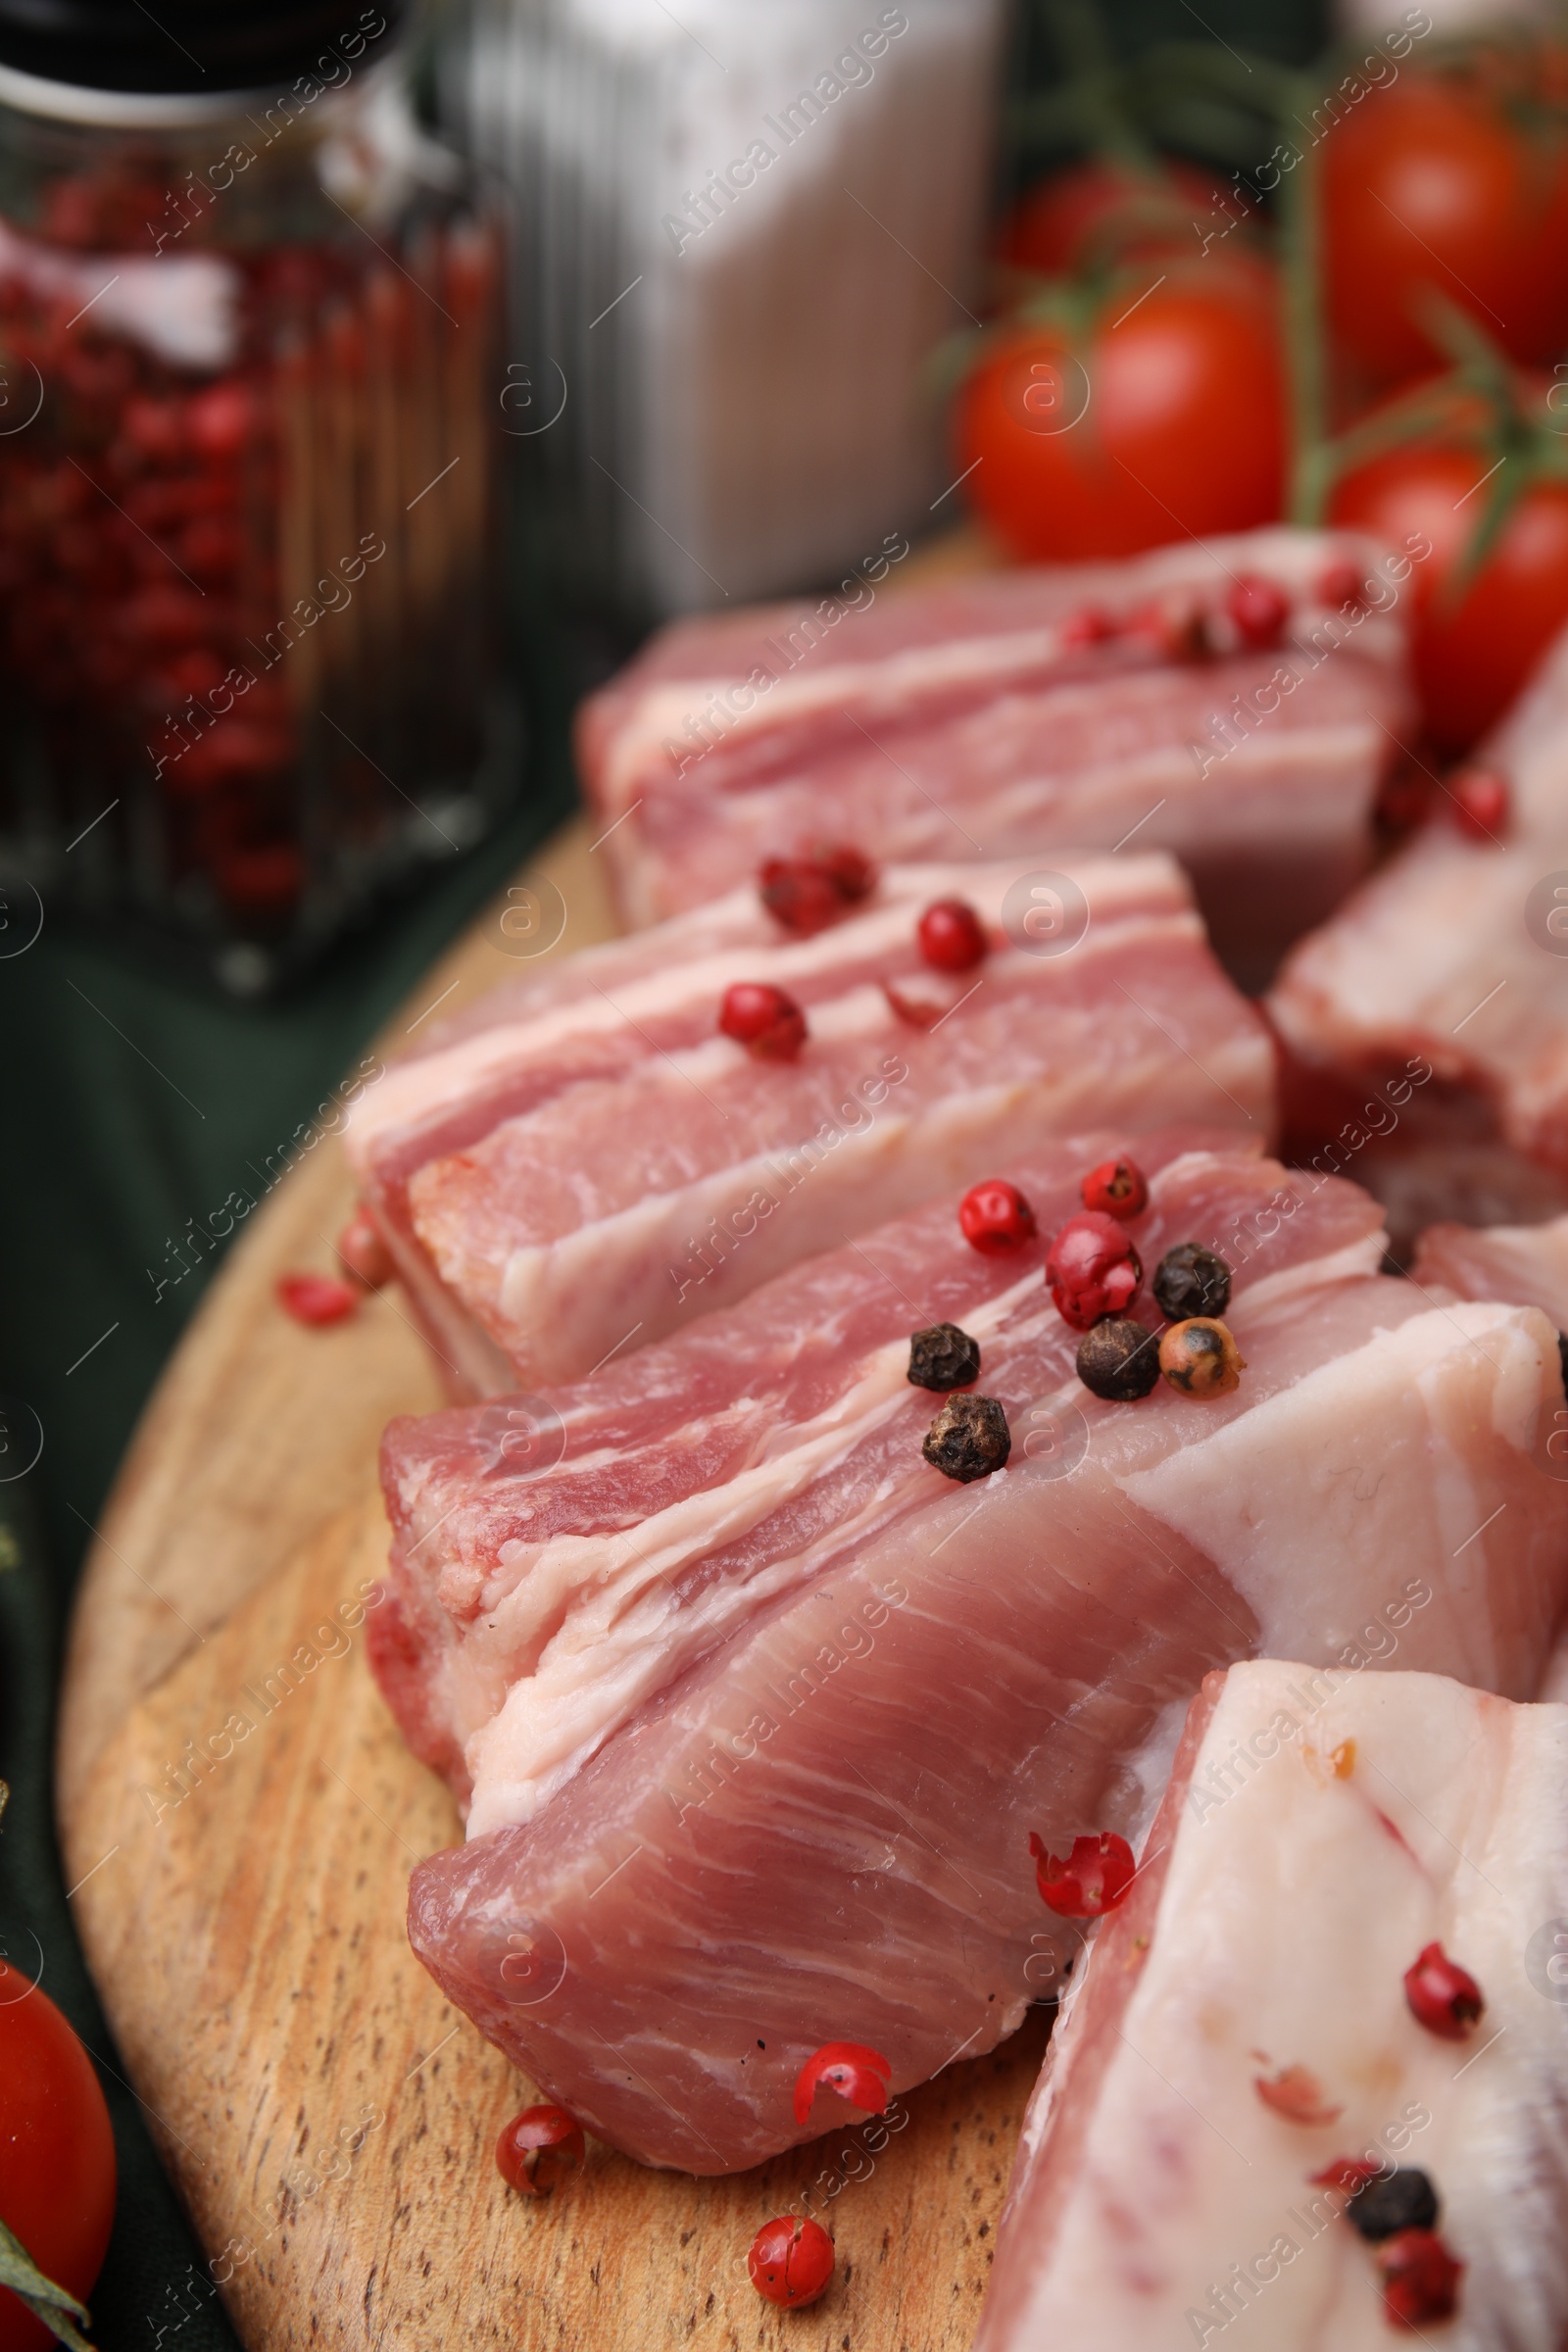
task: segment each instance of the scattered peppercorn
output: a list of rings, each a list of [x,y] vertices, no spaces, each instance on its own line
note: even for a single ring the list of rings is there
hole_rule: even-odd
[[[1447,1958],[1440,1942],[1434,1941],[1425,1946],[1403,1978],[1408,2005],[1417,2022],[1442,2038],[1462,2041],[1484,2013],[1485,2003],[1478,1984],[1468,1973]]]
[[[1383,2278],[1386,2314],[1392,2324],[1412,2330],[1452,2317],[1457,2308],[1459,2284],[1466,2266],[1455,2259],[1435,2232],[1411,2228],[1386,2239],[1378,2246],[1376,2257]]]
[[[1085,606],[1069,615],[1060,625],[1058,632],[1059,643],[1063,648],[1076,649],[1106,641],[1119,634],[1119,623],[1101,607]]]
[[[1124,1222],[1141,1214],[1148,1204],[1149,1193],[1147,1181],[1137,1165],[1123,1155],[1100,1164],[1082,1180],[1081,1196],[1085,1209],[1107,1214]]]
[[[357,1288],[337,1277],[313,1273],[283,1275],[276,1283],[276,1295],[283,1309],[298,1322],[311,1327],[324,1327],[340,1321],[355,1312],[362,1294]]]
[[[1403,2168],[1375,2176],[1352,2193],[1345,2215],[1361,2236],[1371,2242],[1379,2242],[1406,2230],[1432,2230],[1439,2217],[1439,2201],[1429,2177],[1417,2168]]]
[[[971,1393],[954,1395],[935,1417],[921,1446],[924,1458],[946,1476],[961,1483],[969,1483],[1003,1468],[1009,1456],[1011,1440],[1004,1410],[997,1400]]]
[[[1314,594],[1319,602],[1335,612],[1364,609],[1367,602],[1367,586],[1360,568],[1348,561],[1341,560],[1327,564],[1315,583]]]
[[[496,2164],[509,2184],[530,2198],[549,2194],[560,2166],[581,2166],[585,2160],[585,2139],[581,2126],[564,2109],[553,2104],[540,2104],[521,2111],[503,2129],[496,2145]],[[550,2178],[541,2177],[548,2159]]]
[[[820,845],[803,856],[768,858],[760,868],[759,891],[763,906],[786,928],[802,936],[811,935],[840,918],[851,906],[865,898],[876,884],[876,869],[860,852],[847,845]]]
[[[967,1386],[980,1375],[981,1355],[978,1343],[952,1322],[943,1322],[911,1335],[908,1383],[931,1391],[944,1392]]]
[[[1119,1906],[1136,1877],[1135,1859],[1129,1842],[1117,1833],[1092,1834],[1075,1838],[1069,1856],[1062,1860],[1050,1853],[1037,1833],[1030,1833],[1029,1848],[1036,1861],[1037,1886],[1044,1902],[1063,1918],[1097,1918]]]
[[[868,2046],[853,2042],[832,2042],[821,2045],[801,2067],[794,2089],[793,2108],[797,2124],[805,2125],[810,2117],[817,2089],[824,2084],[833,2089],[851,2105],[872,2114],[885,2112],[892,2065],[890,2059]]]
[[[1072,1327],[1086,1332],[1104,1315],[1120,1315],[1132,1304],[1142,1286],[1142,1263],[1121,1222],[1100,1211],[1087,1210],[1068,1220],[1053,1241],[1046,1262],[1046,1279],[1059,1313]]]
[[[1036,1223],[1032,1207],[1018,1189],[1004,1180],[996,1179],[979,1182],[965,1196],[959,1206],[959,1223],[964,1236],[971,1246],[985,1254],[1001,1254],[1020,1248],[1035,1235]]]
[[[1191,1242],[1173,1248],[1161,1259],[1152,1282],[1153,1298],[1168,1321],[1180,1322],[1196,1317],[1222,1316],[1231,1299],[1232,1272],[1224,1259],[1199,1243]]]
[[[1355,2196],[1383,2172],[1383,2166],[1366,2158],[1339,2158],[1308,2178],[1311,2184],[1317,2186],[1332,2186],[1340,2189],[1349,2198]]]
[[[339,1235],[335,1247],[335,1253],[347,1273],[368,1289],[379,1289],[390,1279],[394,1270],[391,1256],[378,1229],[364,1206],[359,1205]]]
[[[764,2299],[781,2306],[799,2308],[818,2300],[832,2278],[836,2256],[832,2240],[817,2222],[789,2214],[767,2223],[757,2234],[747,2256],[749,2274],[756,2289]]]
[[[790,997],[770,983],[739,982],[726,989],[718,1023],[721,1032],[745,1046],[756,1056],[790,1060],[798,1054],[808,1033],[804,1013]]]
[[[1157,1381],[1160,1369],[1159,1348],[1155,1333],[1130,1317],[1104,1316],[1080,1341],[1076,1355],[1076,1369],[1081,1382],[1095,1395],[1111,1401],[1132,1401],[1149,1395]]]
[[[921,956],[931,966],[954,973],[970,970],[986,957],[989,945],[983,925],[972,906],[962,900],[954,899],[934,903],[922,912],[917,927],[917,943]]]
[[[773,858],[764,861],[759,877],[759,894],[765,908],[785,928],[801,936],[809,936],[832,924],[846,912],[846,902],[830,875],[808,859]]]
[[[1223,607],[1244,647],[1260,650],[1277,645],[1290,612],[1290,602],[1275,582],[1259,574],[1247,574],[1238,578],[1226,593]]]
[[[818,844],[810,853],[812,861],[828,874],[847,903],[858,903],[868,897],[875,887],[878,877],[876,865],[858,847],[842,844]]]
[[[1254,2078],[1254,2087],[1260,2100],[1284,2120],[1308,2128],[1330,2125],[1344,2113],[1343,2106],[1329,2101],[1317,2077],[1303,2065],[1296,2064],[1281,2069],[1275,2076]]]
[[[1246,1367],[1230,1330],[1223,1322],[1207,1318],[1193,1318],[1169,1326],[1159,1340],[1158,1370],[1173,1388],[1195,1398],[1207,1399],[1233,1393],[1240,1385],[1240,1374]]]
[[[1510,795],[1508,782],[1494,772],[1471,771],[1454,780],[1448,788],[1454,820],[1461,832],[1476,840],[1495,842],[1507,829],[1510,813]]]

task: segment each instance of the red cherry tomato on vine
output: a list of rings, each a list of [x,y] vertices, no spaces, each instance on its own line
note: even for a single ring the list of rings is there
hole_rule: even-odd
[[[1482,435],[1476,406],[1455,394],[1443,426],[1426,438],[1393,450],[1345,475],[1330,498],[1332,521],[1360,529],[1393,548],[1428,541],[1433,553],[1415,564],[1403,590],[1414,624],[1414,667],[1429,736],[1446,757],[1463,753],[1501,715],[1557,633],[1568,623],[1568,482],[1538,480],[1522,490],[1491,551],[1455,604],[1450,589],[1493,486],[1477,487],[1496,458]],[[1522,396],[1545,419],[1544,386],[1537,384]]]
[[[1425,332],[1414,307],[1427,286],[1472,314],[1488,334],[1519,361],[1548,362],[1568,339],[1568,144],[1564,115],[1519,104],[1483,70],[1461,80],[1444,75],[1408,76],[1364,98],[1321,142],[1320,159],[1327,311],[1333,336],[1374,384],[1393,384],[1423,372],[1446,357]]]
[[[116,2197],[116,2155],[108,2111],[91,2059],[58,2008],[19,1971],[0,1962],[0,2216],[46,2278],[83,2301],[97,2278],[109,2241]],[[56,2339],[8,2289],[0,2288],[0,2352],[47,2352]]]
[[[1087,334],[1076,335],[1064,324],[1023,323],[1000,336],[960,390],[956,409],[956,470],[968,472],[967,491],[982,516],[1015,555],[1026,560],[1078,561],[1119,557],[1179,538],[1247,529],[1276,519],[1282,512],[1286,470],[1286,392],[1274,280],[1263,265],[1214,260],[1171,269],[1151,292],[1152,264],[1120,277],[1094,310]]]
[[[1222,233],[1227,220],[1241,217],[1245,209],[1234,195],[1227,207],[1224,191],[1201,169],[1177,160],[1146,174],[1114,162],[1094,160],[1057,172],[1027,192],[1004,223],[998,244],[998,258],[1018,268],[1048,275],[1069,274],[1086,262],[1113,257],[1129,260],[1154,252],[1200,244],[1200,232]]]

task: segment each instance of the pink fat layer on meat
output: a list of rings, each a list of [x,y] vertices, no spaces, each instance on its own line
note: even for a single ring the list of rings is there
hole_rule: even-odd
[[[1249,1367],[1238,1395],[1202,1405],[1162,1388],[1133,1409],[1078,1392],[1089,1448],[1068,1477],[1055,1445],[1034,1457],[1026,1442],[1034,1400],[1063,1395],[1073,1338],[1058,1324],[997,1345],[984,1384],[1005,1403],[1016,1441],[1010,1469],[979,1490],[954,1488],[914,1457],[929,1398],[884,1426],[739,1540],[674,1567],[667,1596],[674,1619],[703,1610],[674,1680],[660,1677],[525,1825],[496,1831],[419,1867],[410,1898],[413,1942],[448,1993],[529,2073],[608,2139],[648,2161],[707,2172],[748,2165],[802,2136],[788,2105],[796,2069],[824,2038],[856,2038],[889,2052],[900,2088],[1010,2032],[1034,1987],[1025,1973],[1042,1915],[1026,1854],[1032,1828],[1061,1846],[1083,1831],[1137,1829],[1146,1811],[1133,1758],[1210,1669],[1255,1650],[1259,1621],[1210,1552],[1132,1498],[1130,1481],[1166,1464],[1428,1309],[1412,1286],[1354,1271],[1355,1259],[1309,1274],[1374,1222],[1353,1190],[1241,1162],[1201,1212],[1216,1239],[1239,1217],[1237,1321]],[[1529,1690],[1563,1595],[1562,1495],[1487,1422],[1466,1428],[1463,1580],[1424,1539],[1417,1557],[1437,1595],[1404,1640],[1408,1662]],[[1414,1501],[1431,1486],[1425,1455],[1350,1412],[1322,1442],[1344,1506],[1393,1478]],[[1341,1608],[1305,1591],[1295,1655],[1338,1657]],[[1246,1292],[1271,1273],[1287,1274],[1281,1295],[1250,1311]],[[1478,1523],[1505,1499],[1507,1537]]]
[[[598,1535],[638,1525],[688,1494],[718,1486],[785,1446],[789,1433],[826,1411],[853,1386],[869,1354],[920,1327],[963,1319],[1033,1273],[1041,1283],[1024,1315],[1043,1304],[1043,1263],[1052,1234],[1078,1208],[1084,1170],[1128,1150],[1152,1179],[1182,1156],[1212,1148],[1224,1156],[1193,1162],[1173,1196],[1156,1182],[1153,1205],[1128,1228],[1151,1272],[1167,1247],[1200,1234],[1230,1253],[1244,1287],[1249,1275],[1238,1221],[1273,1200],[1282,1172],[1220,1135],[1175,1130],[1141,1139],[1108,1130],[1052,1147],[1010,1173],[1037,1213],[1037,1236],[1014,1254],[985,1256],[962,1241],[952,1198],[930,1205],[767,1284],[742,1307],[704,1316],[678,1338],[647,1348],[579,1385],[529,1398],[391,1423],[382,1445],[382,1481],[393,1537],[389,1604],[378,1613],[372,1658],[411,1745],[467,1796],[464,1742],[492,1712],[524,1661],[504,1640],[491,1646],[479,1627],[477,1658],[462,1659],[466,1637],[522,1581],[539,1546],[557,1535]],[[1377,1209],[1353,1187],[1334,1182],[1271,1243],[1269,1271],[1348,1245],[1377,1230]],[[906,1446],[906,1424],[935,1409],[929,1392],[911,1392],[891,1445]],[[1056,1377],[1065,1377],[1076,1336],[1057,1330],[1045,1350]],[[859,1461],[860,1486],[883,1475],[875,1446]]]
[[[1174,1842],[1199,1753],[1226,1683],[1223,1670],[1206,1675],[1189,1710],[1165,1792],[1143,1845],[1138,1874],[1125,1901],[1097,1929],[1094,1965],[1083,1989],[1054,2033],[1026,2118],[1007,2196],[997,2230],[997,2260],[989,2286],[977,2350],[1008,2344],[1025,2309],[1032,2278],[1048,2266],[1066,2188],[1078,2177],[1102,2080],[1121,2043],[1121,2031],[1149,1954]]]

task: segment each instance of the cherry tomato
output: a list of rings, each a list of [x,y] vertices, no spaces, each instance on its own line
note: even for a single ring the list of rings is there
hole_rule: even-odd
[[[1517,105],[1486,73],[1466,76],[1409,75],[1366,97],[1335,125],[1320,147],[1323,239],[1328,316],[1333,335],[1374,384],[1393,384],[1424,371],[1442,355],[1425,332],[1414,307],[1429,286],[1474,316],[1487,333],[1519,361],[1547,362],[1568,339],[1568,276],[1561,260],[1568,238],[1568,148],[1563,118]]]
[[[97,2278],[109,2241],[116,2197],[116,2155],[108,2112],[91,2059],[58,2008],[16,1969],[0,1962],[0,2215],[43,2275],[83,2301]],[[47,2352],[55,2337],[9,2290],[0,2289],[0,2352]]]
[[[1468,750],[1509,705],[1568,617],[1568,481],[1534,480],[1519,495],[1495,543],[1456,603],[1448,590],[1485,506],[1488,491],[1477,486],[1496,459],[1483,436],[1478,407],[1455,393],[1447,407],[1446,419],[1432,435],[1389,452],[1345,475],[1330,498],[1334,522],[1358,527],[1393,548],[1409,544],[1412,534],[1423,536],[1434,552],[1415,564],[1403,590],[1413,621],[1414,666],[1428,732],[1439,751],[1450,757]],[[1544,416],[1544,389],[1538,384],[1523,396]]]
[[[1094,304],[1087,333],[1077,334],[1064,323],[1021,322],[1001,334],[959,391],[956,412],[956,464],[982,517],[1013,553],[1024,560],[1081,561],[1124,556],[1182,537],[1243,530],[1276,519],[1282,512],[1286,467],[1286,391],[1273,274],[1260,264],[1213,260],[1172,268],[1151,291],[1150,265],[1116,279],[1110,292]]]
[[[1246,208],[1198,167],[1176,160],[1144,173],[1110,161],[1093,160],[1056,172],[1027,192],[1004,225],[998,247],[998,258],[1015,267],[1048,275],[1069,274],[1089,262],[1110,258],[1129,260],[1173,248],[1198,246],[1202,233],[1224,232],[1226,220],[1240,218]]]

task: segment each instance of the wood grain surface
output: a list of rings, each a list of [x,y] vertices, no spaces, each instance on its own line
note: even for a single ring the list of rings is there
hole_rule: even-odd
[[[506,2189],[491,2157],[500,2125],[534,2094],[413,1960],[403,1926],[412,1864],[461,1834],[447,1791],[406,1752],[366,1666],[359,1598],[380,1570],[386,1536],[372,1478],[383,1420],[441,1400],[395,1288],[338,1328],[308,1333],[281,1316],[271,1293],[278,1272],[326,1265],[351,1194],[336,1139],[325,1135],[255,1211],[146,1412],[92,1552],[75,1615],[63,1700],[59,1762],[61,1822],[77,1924],[121,2049],[247,2347],[492,2345],[585,2352],[792,2345],[836,2352],[959,2352],[971,2339],[1017,2131],[1044,2044],[1041,2013],[991,2058],[957,2063],[895,2107],[893,2131],[861,2121],[758,2170],[720,2181],[648,2171],[591,2142],[586,2172],[538,2204]],[[750,2237],[774,2213],[808,2210],[834,2230],[840,2270],[822,2304],[785,2315],[759,2301],[743,2268]],[[390,1031],[382,1050],[518,968],[504,899],[447,957]],[[609,902],[584,827],[550,844],[526,881],[566,913],[558,955],[610,933]]]

